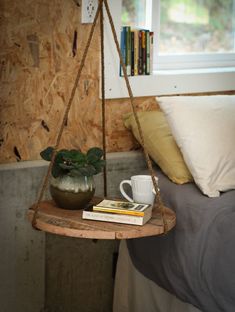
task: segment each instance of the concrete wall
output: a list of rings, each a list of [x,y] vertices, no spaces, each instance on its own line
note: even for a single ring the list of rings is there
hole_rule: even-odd
[[[34,230],[26,217],[27,209],[35,200],[41,181],[46,169],[47,163],[43,161],[30,161],[8,165],[0,165],[0,249],[1,253],[0,268],[0,292],[1,312],[39,312],[43,311],[52,312],[89,312],[110,312],[112,308],[113,280],[113,259],[118,247],[118,241],[76,239],[53,235]],[[129,177],[146,167],[142,154],[138,152],[129,152],[125,153],[111,153],[107,155],[108,161],[108,196],[120,196],[118,186],[121,180]],[[102,195],[102,175],[95,177],[97,187],[95,195]]]
[[[26,213],[28,208],[35,200],[37,191],[46,168],[44,162],[35,162],[20,163],[9,165],[0,165],[0,250],[1,254],[0,259],[0,312],[38,312],[43,308],[44,302],[44,293],[45,287],[44,278],[45,256],[45,234],[41,232],[33,230],[26,218]]]

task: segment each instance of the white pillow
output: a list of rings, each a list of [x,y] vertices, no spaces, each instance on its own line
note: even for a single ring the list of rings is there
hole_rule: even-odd
[[[162,97],[157,98],[158,103],[165,114],[172,131],[172,133],[183,155],[185,161],[196,183],[202,191],[202,192],[210,197],[216,197],[220,195],[219,191],[225,191],[231,189],[235,189],[235,95],[214,95],[212,96],[184,96]]]

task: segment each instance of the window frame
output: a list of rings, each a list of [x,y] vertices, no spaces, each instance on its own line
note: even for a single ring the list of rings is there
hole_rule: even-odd
[[[212,67],[203,68],[181,69],[173,68],[154,70],[153,74],[148,76],[130,76],[129,79],[134,97],[151,96],[202,93],[230,91],[235,90],[235,66],[231,66],[215,67],[212,63]],[[104,42],[105,64],[105,96],[109,99],[129,97],[124,78],[119,76],[119,58],[111,30],[106,12],[104,12]],[[122,0],[108,0],[109,5],[118,39],[120,44],[121,18],[121,10]],[[153,0],[152,3],[153,7],[152,12],[156,9],[155,5],[159,5],[159,0]],[[152,23],[153,28],[151,29],[156,31],[157,24],[156,19],[152,17],[152,21],[155,21],[155,25]],[[159,35],[155,32],[155,41],[156,43]],[[154,49],[156,53],[157,47],[155,44]]]
[[[180,69],[178,70],[200,68],[204,69],[208,68],[225,67],[235,67],[235,52],[221,53],[197,53],[187,54],[189,53],[175,55],[177,54],[161,55],[159,52],[159,48],[158,44],[160,41],[160,0],[146,0],[148,6],[152,8],[151,23],[151,30],[154,31],[155,37],[154,55],[153,66],[154,71],[163,70],[173,70]],[[235,15],[235,2],[233,11],[234,17]],[[234,40],[234,46],[235,44],[235,38]],[[235,24],[235,17],[234,19]]]

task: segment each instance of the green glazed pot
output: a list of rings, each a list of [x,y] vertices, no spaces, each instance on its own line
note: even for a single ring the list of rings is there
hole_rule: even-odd
[[[50,185],[50,192],[53,199],[56,203],[58,207],[72,210],[79,209],[83,209],[90,201],[94,195],[95,191],[95,186],[93,176],[89,177],[85,176],[77,177],[73,177],[64,175],[57,178],[52,177]]]

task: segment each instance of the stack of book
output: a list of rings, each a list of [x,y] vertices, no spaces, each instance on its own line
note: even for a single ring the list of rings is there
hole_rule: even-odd
[[[126,66],[127,74],[128,76],[145,75],[149,75],[152,73],[153,61],[153,39],[154,33],[148,30],[132,30],[130,26],[123,26],[121,32],[121,41],[120,43],[123,60]],[[123,70],[120,64],[120,76],[123,76]]]
[[[85,219],[112,222],[128,224],[139,225],[143,225],[151,218],[152,214],[152,206],[150,205],[137,203],[133,203],[121,201],[103,199],[98,205],[88,207],[83,210],[82,218]]]

